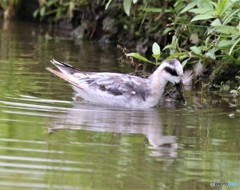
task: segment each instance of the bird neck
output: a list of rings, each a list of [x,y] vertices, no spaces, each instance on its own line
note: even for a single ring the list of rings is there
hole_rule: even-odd
[[[161,67],[161,66],[149,77],[151,89],[153,94],[158,95],[156,96],[161,96],[164,91],[165,87],[168,82],[168,80],[166,80],[166,78],[165,74],[166,74]]]

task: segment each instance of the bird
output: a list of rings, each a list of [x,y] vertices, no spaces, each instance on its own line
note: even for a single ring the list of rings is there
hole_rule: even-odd
[[[180,84],[183,76],[183,67],[181,63],[176,59],[164,60],[152,74],[147,78],[143,78],[136,76],[128,74],[119,73],[103,72],[86,72],[72,66],[68,64],[52,59],[51,63],[59,69],[57,70],[47,67],[46,69],[55,75],[70,83],[77,95],[78,96],[87,101],[100,105],[105,105],[109,106],[130,108],[137,109],[145,109],[152,108],[157,106],[161,99],[166,85],[169,82],[174,84],[182,100],[185,101]]]

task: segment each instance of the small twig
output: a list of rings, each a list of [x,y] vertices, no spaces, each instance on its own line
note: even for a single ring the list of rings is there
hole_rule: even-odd
[[[127,56],[128,52],[129,52],[127,48],[125,47],[120,46],[122,45],[117,44],[117,48],[119,48],[125,56],[126,60],[131,63],[132,66],[136,66],[134,67],[137,68],[141,65],[140,63],[136,63],[133,58],[134,57],[131,57]]]

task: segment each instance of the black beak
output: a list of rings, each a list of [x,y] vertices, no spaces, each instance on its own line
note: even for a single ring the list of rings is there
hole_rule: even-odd
[[[179,95],[181,100],[185,103],[185,99],[183,95],[182,89],[182,85],[181,87],[180,83],[175,83],[176,90],[178,91]]]

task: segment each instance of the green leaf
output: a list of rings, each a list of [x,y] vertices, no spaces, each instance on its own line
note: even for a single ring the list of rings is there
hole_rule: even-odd
[[[40,8],[40,12],[39,12],[41,17],[44,17],[45,16],[46,8],[45,6],[44,6]]]
[[[220,42],[219,40],[218,47],[220,48],[230,46],[234,44],[234,41],[230,40],[221,40]]]
[[[180,13],[183,13],[188,11],[197,5],[197,2],[192,2],[188,4]]]
[[[197,1],[198,3],[199,8],[212,9],[213,9],[213,7],[212,2],[214,1],[204,0],[200,0],[202,1]]]
[[[155,63],[142,56],[138,53],[130,53],[126,54],[127,56],[132,57],[139,60],[150,63],[155,64]]]
[[[205,56],[210,58],[214,60],[216,59],[215,52],[215,48],[213,48],[209,50],[205,55]]]
[[[187,59],[185,59],[182,63],[183,67],[184,67],[189,63],[187,62],[191,59],[189,58]]]
[[[132,0],[124,0],[123,3],[123,7],[125,12],[129,17],[131,8],[132,2]]]
[[[9,6],[7,1],[0,1],[0,7],[4,9],[4,10],[8,10],[7,9]]]
[[[190,50],[194,53],[198,55],[201,55],[201,49],[200,48],[196,46],[192,46],[191,48],[190,46]]]
[[[160,47],[155,41],[152,46],[152,53],[155,55],[160,55],[161,51],[160,52]]]
[[[212,16],[212,13],[207,13],[205,14],[198,15],[194,17],[193,18],[191,21],[191,22],[201,20],[207,20],[215,17]]]
[[[154,8],[146,8],[140,9],[147,12],[160,13],[162,12],[162,9],[160,8],[156,8],[152,7]]]
[[[231,55],[236,45],[240,42],[240,37],[239,39],[235,41],[235,42],[230,49],[228,54]]]
[[[161,52],[160,47],[155,41],[154,44],[152,46],[152,52],[153,54],[152,55],[155,59],[156,65],[158,62],[158,60],[160,56]]]
[[[39,13],[39,9],[36,9],[33,14],[33,17],[36,18]]]
[[[46,2],[48,7],[52,6],[57,4],[59,2],[56,0],[51,0]]]
[[[105,10],[107,10],[112,1],[113,0],[109,0],[106,5],[105,8]]]
[[[175,30],[175,28],[173,27],[166,27],[163,32],[163,35],[167,34],[171,31]]]
[[[226,11],[226,15],[223,19],[224,23],[223,21],[223,24],[227,24],[228,23],[233,19],[234,19],[237,14],[240,14],[237,12],[240,12],[240,9],[236,9],[235,11],[229,11],[228,15]]]
[[[196,14],[202,14],[200,15],[210,13],[212,12],[212,9],[200,8],[195,8],[197,9],[192,9],[188,11]]]
[[[211,0],[212,5],[213,5],[215,10],[218,11],[216,10],[218,6],[218,4],[212,1]]]
[[[176,35],[174,35],[172,36],[172,40],[171,44],[165,46],[163,50],[169,49],[170,50],[170,54],[172,54],[176,52],[177,50],[178,43],[178,39]]]
[[[151,55],[153,56],[155,60],[155,64],[158,64],[158,59],[159,61],[160,53],[159,55],[153,54]]]
[[[213,21],[212,22],[210,25],[213,26],[218,26],[222,25],[219,19],[218,18]]]
[[[223,10],[223,9],[227,2],[227,0],[220,0],[219,4],[218,2],[217,11],[220,15],[221,13]]]
[[[219,26],[215,26],[214,29],[216,32],[223,34],[235,34],[239,32],[238,28],[233,26],[223,25]]]

